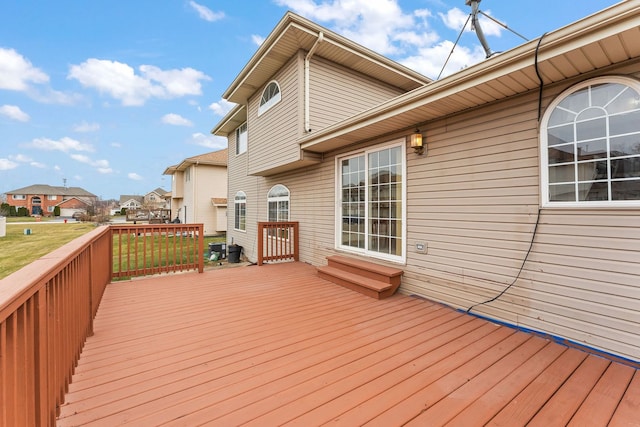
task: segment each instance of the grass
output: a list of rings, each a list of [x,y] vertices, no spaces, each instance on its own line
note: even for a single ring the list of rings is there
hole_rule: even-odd
[[[52,251],[95,228],[95,223],[79,223],[71,222],[66,224],[61,223],[34,222],[29,224],[17,224],[7,223],[6,228],[6,237],[0,237],[1,252],[0,259],[0,279],[5,277]],[[26,236],[23,231],[28,228],[32,234]]]
[[[61,246],[94,229],[96,224],[71,221],[67,224],[58,223],[34,222],[27,224],[13,224],[9,222],[6,226],[6,236],[0,238],[0,279],[5,277]],[[224,243],[227,239],[223,236],[205,236],[204,241],[204,259],[205,265],[210,264],[208,256],[208,242]],[[23,231],[28,228],[32,234],[26,236]],[[148,252],[152,246],[148,245]],[[118,260],[114,260],[115,265]]]

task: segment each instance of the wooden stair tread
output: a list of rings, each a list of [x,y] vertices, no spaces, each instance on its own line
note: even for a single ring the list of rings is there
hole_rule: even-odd
[[[328,256],[327,259],[330,263],[337,263],[350,266],[375,273],[383,276],[392,277],[400,276],[403,274],[403,270],[382,265],[371,262],[338,255]]]
[[[377,280],[364,277],[360,275],[342,270],[341,269],[329,266],[322,266],[317,268],[319,272],[348,281],[363,287],[379,292],[391,289],[392,284]]]

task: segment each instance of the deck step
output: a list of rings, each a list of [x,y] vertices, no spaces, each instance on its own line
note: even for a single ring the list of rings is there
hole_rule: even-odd
[[[399,269],[384,266],[374,263],[349,257],[339,256],[331,256],[327,258],[328,262],[328,266],[322,266],[317,268],[320,277],[368,296],[378,299],[386,298],[394,294],[400,285],[403,271]]]

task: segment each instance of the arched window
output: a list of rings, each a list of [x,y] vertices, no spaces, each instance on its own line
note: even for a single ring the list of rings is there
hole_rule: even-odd
[[[246,230],[246,195],[242,190],[236,193],[234,200],[235,213],[234,216],[234,229],[244,231]]]
[[[288,189],[284,185],[278,184],[271,188],[268,194],[268,222],[276,222],[289,221],[289,208],[290,194]]]
[[[267,85],[262,94],[258,111],[258,115],[260,115],[267,111],[281,100],[281,94],[279,86],[277,82],[273,81]]]
[[[620,77],[601,77],[583,82],[562,93],[549,107],[541,123],[542,190],[544,206],[616,206],[640,205],[640,83],[630,78]]]

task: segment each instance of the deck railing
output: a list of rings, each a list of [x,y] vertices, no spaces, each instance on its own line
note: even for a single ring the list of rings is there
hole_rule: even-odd
[[[190,269],[203,270],[203,225],[166,224],[165,225],[109,226],[100,227],[50,253],[0,281],[0,426],[53,426],[85,341],[93,332],[93,321],[105,288],[112,278]]]
[[[113,245],[113,278],[115,279],[189,270],[197,270],[202,273],[204,267],[203,252],[203,224],[156,224],[150,225],[142,224],[140,225],[112,225]]]
[[[266,262],[273,261],[299,260],[299,222],[258,222],[258,260],[257,264],[261,265]]]

